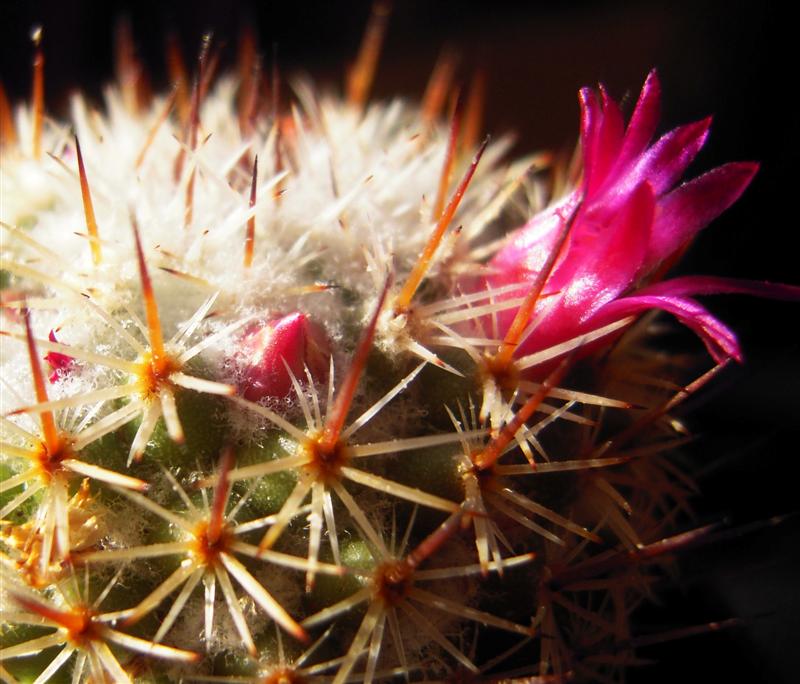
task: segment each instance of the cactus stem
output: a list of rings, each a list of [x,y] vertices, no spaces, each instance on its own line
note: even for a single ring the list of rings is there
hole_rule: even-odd
[[[661,305],[700,335],[717,360],[742,357],[735,334],[691,297],[728,291],[797,299],[798,287],[700,277],[658,282],[702,226],[737,199],[757,171],[754,163],[729,164],[676,188],[679,177],[706,140],[708,119],[655,138],[661,86],[650,73],[628,124],[606,91],[581,90],[581,151],[572,163],[546,152],[507,162],[508,140],[480,143],[486,79],[479,71],[469,87],[453,88],[456,58],[446,49],[431,75],[421,108],[401,99],[370,103],[391,0],[377,0],[342,98],[301,82],[284,96],[276,58],[266,84],[255,36],[243,30],[236,74],[212,84],[223,50],[206,35],[187,73],[176,40],[166,46],[173,90],[154,100],[127,23],[118,24],[115,84],[107,91],[105,113],[77,94],[69,122],[47,119],[41,30],[35,30],[30,98],[12,112],[0,87],[4,242],[0,265],[3,410],[0,414],[0,640],[2,681],[138,682],[163,679],[276,684],[524,679],[532,684],[622,680],[648,638],[634,636],[628,620],[673,554],[738,533],[709,527],[670,537],[688,517],[696,485],[672,457],[692,436],[672,411],[722,371],[724,363],[683,387],[692,357],[676,352],[643,312]],[[308,628],[329,628],[310,647]],[[175,661],[160,669],[150,654]],[[555,163],[552,181],[538,173]]]

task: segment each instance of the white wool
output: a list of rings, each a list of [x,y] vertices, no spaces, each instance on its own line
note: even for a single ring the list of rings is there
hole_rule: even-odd
[[[275,160],[276,133],[271,121],[263,122],[252,136],[242,139],[233,109],[235,82],[223,79],[207,97],[202,108],[198,148],[193,152],[185,148],[184,170],[177,182],[173,174],[184,136],[179,124],[169,118],[159,129],[138,170],[135,163],[165,102],[157,99],[147,111],[135,115],[122,106],[119,93],[111,88],[106,94],[107,115],[91,110],[80,95],[73,99],[71,125],[80,140],[103,250],[102,265],[93,268],[87,239],[74,233],[86,233],[74,146],[66,127],[46,122],[42,147],[60,159],[33,161],[25,155],[7,154],[0,172],[4,193],[0,219],[11,226],[23,226],[35,215],[35,224],[25,233],[45,246],[56,246],[61,263],[46,266],[78,289],[94,288],[99,302],[111,311],[121,302],[137,301],[139,288],[131,226],[134,219],[139,227],[148,262],[159,287],[180,291],[181,307],[173,308],[177,297],[158,298],[166,331],[213,290],[221,291],[222,302],[249,310],[272,311],[299,304],[292,288],[320,281],[357,292],[366,310],[385,274],[370,272],[363,251],[378,257],[381,270],[392,269],[401,280],[422,250],[432,229],[431,208],[441,172],[448,138],[445,128],[422,129],[418,110],[401,101],[370,105],[363,113],[331,97],[322,97],[311,110],[293,112],[292,141],[281,141],[286,171],[276,175]],[[492,169],[505,144],[490,146],[452,224],[466,226],[497,190],[501,172]],[[242,267],[245,225],[252,212],[248,205],[251,174],[249,162],[242,164],[243,155],[258,154],[259,163],[254,264],[250,270]],[[305,296],[317,317],[333,331],[345,313],[340,298],[323,294]],[[156,269],[161,265],[206,280],[211,288],[204,292]],[[30,248],[4,236],[3,251],[11,257],[31,259]],[[185,225],[185,193],[195,169],[192,223]],[[21,137],[29,127],[30,112],[23,108],[17,112]],[[282,193],[279,202],[271,197],[279,180]]]

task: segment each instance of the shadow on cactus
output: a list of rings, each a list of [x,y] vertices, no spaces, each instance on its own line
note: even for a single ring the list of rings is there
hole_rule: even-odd
[[[674,129],[654,142],[661,88],[653,71],[627,123],[607,91],[581,90],[581,167],[548,202],[547,154],[508,162],[506,142],[479,141],[480,81],[459,94],[446,63],[435,69],[423,104],[370,102],[368,95],[387,17],[378,3],[342,98],[299,80],[287,94],[246,35],[235,74],[216,76],[219,49],[206,38],[191,74],[172,57],[173,90],[159,97],[147,93],[129,39],[122,33],[118,84],[108,89],[103,112],[75,95],[68,124],[45,116],[42,33],[35,34],[32,101],[13,110],[0,97],[2,134],[3,395],[0,531],[3,624],[0,675],[6,681],[227,681],[231,682],[474,681],[517,676],[529,682],[619,681],[642,643],[628,619],[674,552],[725,535],[714,528],[693,529],[689,500],[696,492],[680,449],[691,438],[674,411],[741,354],[735,334],[694,299],[699,295],[730,292],[797,300],[800,287],[703,277],[663,278],[700,229],[737,200],[758,168],[752,163],[729,164],[677,186],[708,134],[709,120]],[[716,364],[692,380],[698,357],[663,352],[653,310],[666,310],[701,338]]]

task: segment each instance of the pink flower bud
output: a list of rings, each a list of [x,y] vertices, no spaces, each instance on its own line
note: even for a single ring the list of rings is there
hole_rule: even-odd
[[[325,378],[329,369],[330,347],[325,331],[301,312],[295,312],[282,317],[252,324],[246,328],[237,351],[237,358],[242,371],[240,391],[247,400],[256,401],[266,397],[273,398],[284,398],[293,391],[291,378],[287,367],[299,382],[306,382],[306,366],[314,380],[321,380]]]

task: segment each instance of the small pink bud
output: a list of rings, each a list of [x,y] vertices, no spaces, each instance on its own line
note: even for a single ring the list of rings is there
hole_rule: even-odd
[[[75,359],[68,355],[59,352],[49,351],[44,358],[52,370],[48,378],[50,383],[55,383],[61,377],[70,371],[75,366]],[[58,343],[54,330],[50,330],[48,337],[51,342]]]
[[[245,329],[237,355],[243,372],[239,390],[247,400],[257,401],[265,397],[282,398],[292,393],[292,382],[287,367],[301,383],[306,380],[305,370],[306,366],[314,380],[325,379],[329,367],[330,347],[325,331],[302,313],[295,312],[282,317],[255,323]]]

